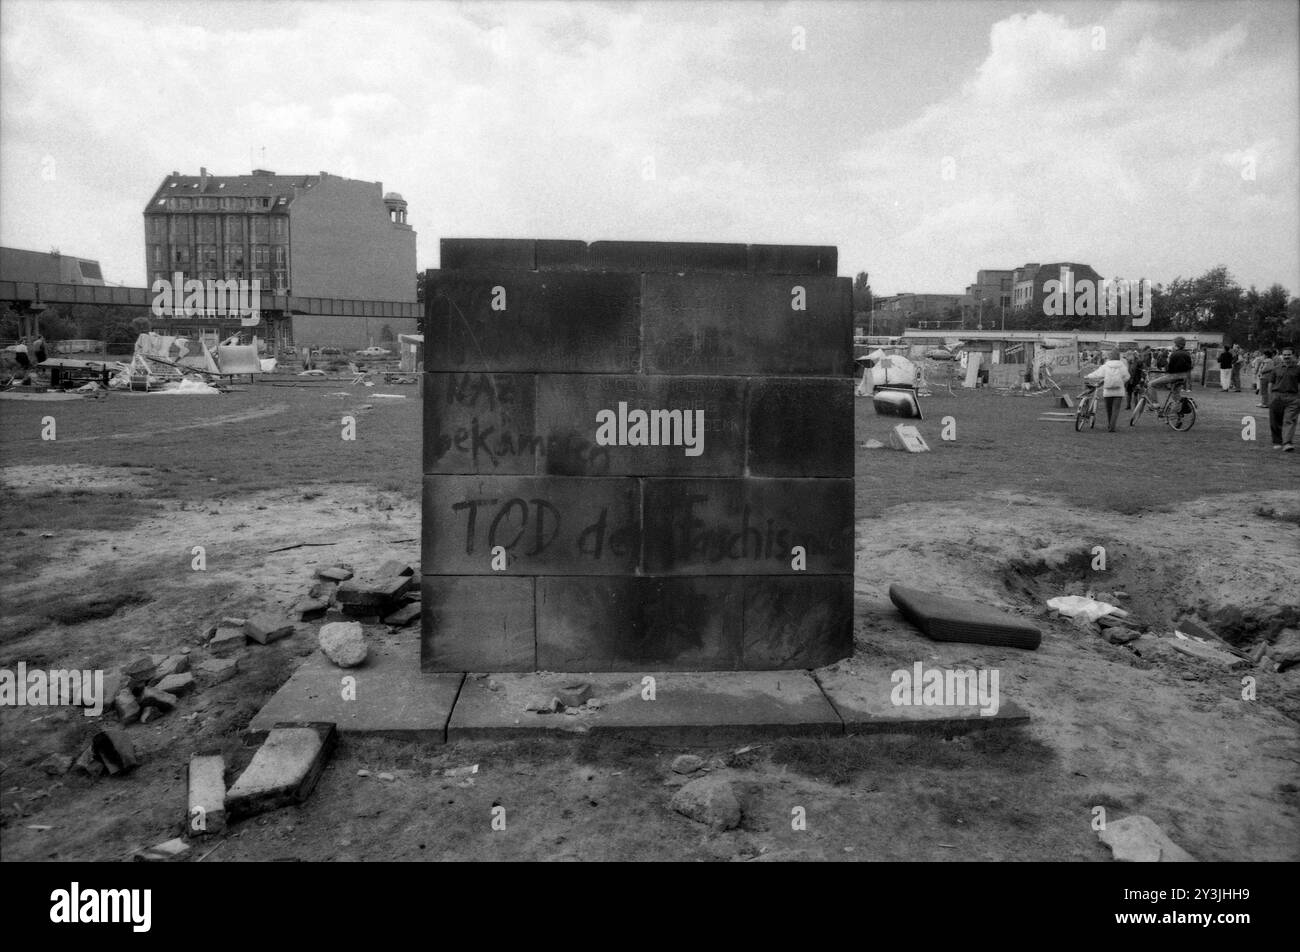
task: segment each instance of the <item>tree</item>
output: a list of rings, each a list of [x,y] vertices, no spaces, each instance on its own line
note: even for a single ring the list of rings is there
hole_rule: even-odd
[[[864,312],[869,313],[873,307],[873,296],[869,282],[869,275],[866,271],[857,273],[854,279],[853,286],[853,306],[855,312]]]

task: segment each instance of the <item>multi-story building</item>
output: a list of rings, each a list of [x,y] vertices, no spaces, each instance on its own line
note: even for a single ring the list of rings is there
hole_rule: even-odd
[[[0,248],[0,280],[27,282],[105,286],[102,270],[98,261],[62,254],[58,251],[40,252],[10,248]]]
[[[1047,264],[1029,263],[1014,271],[1012,283],[1012,309],[1018,312],[1025,312],[1033,316],[1047,316],[1046,300],[1053,293],[1045,287],[1049,281],[1062,281],[1067,278],[1076,283],[1086,279],[1100,286],[1103,279],[1090,265],[1072,262],[1056,262]]]
[[[888,316],[901,316],[908,321],[951,322],[946,315],[951,307],[964,307],[967,296],[960,294],[926,293],[902,293],[897,295],[875,298],[875,312]]]
[[[144,209],[146,269],[150,286],[159,280],[174,282],[177,272],[186,280],[258,280],[262,290],[286,296],[412,303],[416,301],[416,234],[407,220],[407,204],[398,193],[384,193],[381,183],[349,179],[323,172],[318,175],[280,175],[259,168],[250,175],[219,176],[202,167],[198,176],[167,175]],[[270,322],[257,332],[276,348],[327,344],[342,347],[365,346],[378,336],[395,342],[397,334],[416,330],[414,319],[291,314]],[[187,316],[171,314],[156,322],[159,332],[218,340],[241,330],[238,316]]]
[[[971,326],[982,326],[987,323],[998,321],[1003,314],[1012,307],[1014,271],[983,269],[977,272],[976,281],[966,287],[966,296],[968,303],[963,306],[963,320]]]

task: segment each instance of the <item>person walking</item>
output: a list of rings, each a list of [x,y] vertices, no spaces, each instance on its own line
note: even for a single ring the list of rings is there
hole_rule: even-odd
[[[1145,370],[1140,352],[1133,348],[1126,356],[1126,365],[1129,372],[1129,380],[1125,383],[1126,410],[1132,410],[1134,392],[1142,382]]]
[[[1300,367],[1297,363],[1294,347],[1283,348],[1280,365],[1274,369],[1270,385],[1269,421],[1274,450],[1294,452],[1294,438],[1297,422],[1300,417]]]
[[[1231,369],[1231,387],[1233,391],[1238,393],[1242,392],[1241,387],[1241,371],[1245,361],[1245,355],[1243,350],[1239,344],[1233,346],[1232,350],[1233,362]]]
[[[1231,350],[1225,347],[1221,352],[1218,358],[1221,391],[1226,392],[1230,389],[1233,364],[1233,355]]]
[[[1129,370],[1118,349],[1110,351],[1108,360],[1095,370],[1086,375],[1085,379],[1100,381],[1107,414],[1107,432],[1115,432],[1125,392],[1125,386],[1130,378]]]
[[[1258,408],[1268,408],[1269,402],[1270,384],[1276,362],[1274,358],[1275,351],[1271,349],[1265,349],[1258,361],[1256,369],[1257,388],[1259,395]]]

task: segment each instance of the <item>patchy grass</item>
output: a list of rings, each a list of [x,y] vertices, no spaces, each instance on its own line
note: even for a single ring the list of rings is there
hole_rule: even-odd
[[[1262,517],[1272,519],[1297,525],[1300,525],[1300,510],[1278,510],[1272,507],[1262,505],[1255,508],[1254,513]]]
[[[791,738],[779,740],[772,747],[771,760],[813,779],[836,785],[847,784],[866,771],[885,771],[899,767],[962,770],[990,769],[1020,774],[1047,766],[1055,759],[1053,752],[1022,730],[990,730],[986,729],[948,740],[938,733],[907,735],[855,735],[827,738]]]

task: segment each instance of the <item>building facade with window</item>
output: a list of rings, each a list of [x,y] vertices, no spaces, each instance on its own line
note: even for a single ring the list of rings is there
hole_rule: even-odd
[[[400,195],[383,192],[381,183],[350,179],[322,172],[318,175],[280,175],[260,168],[249,175],[221,176],[202,168],[196,177],[174,172],[165,178],[144,209],[146,271],[151,288],[157,280],[174,281],[178,272],[186,280],[259,280],[262,291],[288,296],[413,303],[416,299],[416,234],[407,220],[407,205]],[[288,315],[271,319],[256,333],[277,349],[305,346],[365,347],[380,332],[364,317]],[[238,317],[169,317],[157,322],[160,333],[219,340],[242,330]],[[414,320],[391,319],[385,334],[413,333]]]

